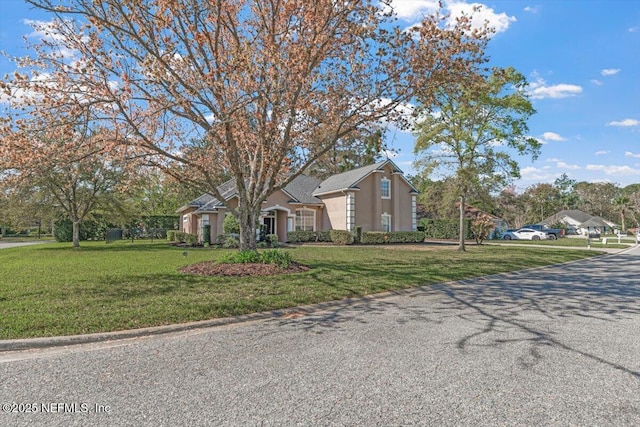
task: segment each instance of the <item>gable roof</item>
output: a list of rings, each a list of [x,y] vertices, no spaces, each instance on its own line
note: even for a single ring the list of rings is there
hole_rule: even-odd
[[[305,175],[299,175],[291,181],[288,185],[283,188],[283,191],[293,199],[289,202],[307,204],[320,204],[323,202],[312,194],[319,185],[321,180]]]
[[[580,210],[574,209],[576,210],[563,210],[549,217],[541,222],[551,225],[556,223],[562,220],[567,217],[573,219],[579,223],[583,223],[587,221],[592,218],[592,216]]]
[[[321,200],[313,196],[313,192],[318,186],[320,182],[318,179],[304,175],[300,175],[295,178],[286,186],[281,190],[291,198],[290,203],[311,204],[322,204]],[[220,208],[224,207],[224,203],[208,193],[206,193],[179,209],[179,213],[190,207],[195,207],[199,208],[195,212],[200,213],[213,212]],[[237,188],[234,180],[232,179],[220,185],[218,189],[225,201],[231,199],[237,195]]]
[[[362,167],[338,174],[332,176],[321,182],[317,188],[313,193],[314,196],[318,196],[351,189],[358,189],[357,184],[373,173],[383,170],[386,165],[392,166],[392,171],[402,174],[402,170],[390,160],[388,159],[372,165]],[[403,176],[403,180],[410,186],[412,192],[418,193],[417,189],[408,181]]]

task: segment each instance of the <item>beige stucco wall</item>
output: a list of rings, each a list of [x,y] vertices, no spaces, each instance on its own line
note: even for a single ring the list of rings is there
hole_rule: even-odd
[[[329,230],[333,229],[338,230],[346,230],[346,195],[339,193],[321,197],[325,206],[325,213],[323,216],[324,220],[322,226],[322,230]]]
[[[390,165],[386,165],[383,171],[373,173],[358,183],[359,191],[354,191],[356,212],[355,219],[355,225],[363,228],[363,231],[378,231],[382,230],[381,216],[385,213],[391,216],[391,231],[412,231],[413,227],[412,218],[412,207],[411,188],[403,178],[401,174],[393,173]],[[323,196],[328,216],[330,220],[330,228],[337,229],[346,229],[346,197],[341,192],[334,196]],[[381,199],[381,181],[384,177],[391,181],[391,199]]]

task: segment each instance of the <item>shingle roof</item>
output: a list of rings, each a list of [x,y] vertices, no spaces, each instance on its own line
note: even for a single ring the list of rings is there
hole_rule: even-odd
[[[283,190],[293,198],[292,202],[297,202],[305,204],[320,204],[323,202],[312,194],[320,184],[320,180],[306,175],[299,175],[290,182]]]
[[[318,186],[320,182],[318,179],[304,175],[299,175],[290,182],[283,190],[287,194],[292,198],[291,202],[295,203],[312,204],[322,204],[321,200],[313,196],[313,192]],[[192,206],[200,208],[196,212],[201,213],[214,211],[224,206],[224,203],[209,194],[205,194],[190,203],[186,206]],[[233,179],[219,185],[218,190],[226,201],[236,196],[237,188]]]
[[[390,164],[394,172],[403,173],[391,160],[385,160],[375,164],[366,166],[335,175],[332,176],[321,182],[319,186],[313,193],[315,196],[325,194],[356,188],[357,184],[370,174],[377,170],[382,170],[386,164]],[[407,181],[407,182],[416,193],[418,191]]]
[[[580,210],[562,210],[548,218],[543,221],[545,223],[550,224],[548,225],[554,224],[566,217],[569,217],[580,223],[588,221],[592,216]]]

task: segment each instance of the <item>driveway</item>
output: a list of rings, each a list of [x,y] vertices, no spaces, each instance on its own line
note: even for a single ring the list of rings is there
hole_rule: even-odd
[[[0,425],[208,426],[287,425],[435,425],[439,426],[562,425],[640,426],[640,248],[622,253],[565,265],[415,289],[391,297],[346,301],[318,312],[291,312],[287,316],[161,336],[40,350],[0,353],[0,402],[7,413],[0,414]]]
[[[20,242],[4,242],[0,240],[0,249],[17,247],[24,246],[39,244],[48,243],[48,241],[40,241]]]

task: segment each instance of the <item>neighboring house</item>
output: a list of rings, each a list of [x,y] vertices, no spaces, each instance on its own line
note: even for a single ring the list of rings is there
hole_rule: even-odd
[[[327,231],[332,229],[353,231],[356,226],[362,227],[363,231],[416,231],[416,196],[418,192],[406,178],[401,170],[389,159],[381,162],[332,176],[323,181],[304,175],[300,175],[282,189],[277,191],[268,197],[261,212],[260,224],[264,226],[267,234],[277,234],[280,241],[287,241],[287,232],[292,231]],[[203,232],[205,225],[210,225],[212,242],[222,233],[224,217],[229,213],[223,202],[208,194],[204,194],[178,210],[182,217],[179,230],[198,235],[200,240],[204,240]],[[237,207],[237,190],[231,179],[218,188],[225,201],[233,207]]]
[[[554,224],[561,223],[576,228],[580,234],[585,234],[598,230],[603,233],[616,229],[615,223],[606,220],[600,217],[590,215],[580,210],[563,210],[543,220],[542,223],[550,226]]]

